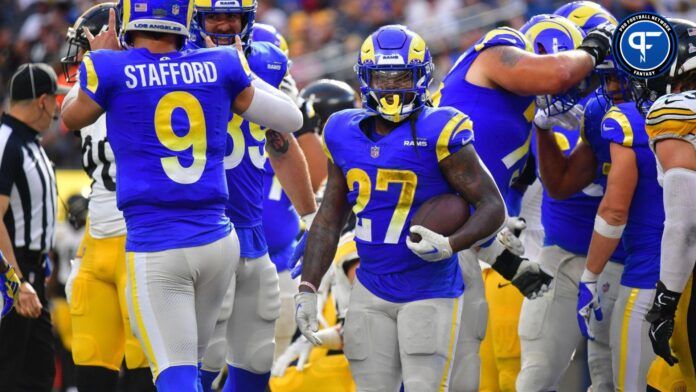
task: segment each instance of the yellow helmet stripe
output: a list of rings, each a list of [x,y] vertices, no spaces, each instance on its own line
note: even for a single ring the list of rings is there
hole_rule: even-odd
[[[360,55],[360,59],[362,63],[369,62],[375,63],[375,52],[373,39],[373,35],[369,35],[363,43],[361,47]]]
[[[131,0],[123,0],[123,19],[121,22],[121,30],[125,30],[126,26],[129,24],[131,16]]]
[[[414,34],[409,48],[408,61],[406,62],[410,63],[413,61],[423,62],[425,57],[426,49],[426,42],[418,34]]]
[[[526,35],[530,42],[534,42],[539,35],[544,31],[551,29],[558,30],[569,35],[573,42],[575,49],[582,43],[583,37],[577,27],[563,20],[545,20],[538,23],[533,26],[527,31]]]
[[[610,14],[606,13],[597,5],[583,5],[577,8],[568,15],[568,19],[582,28],[586,24],[589,19],[598,14],[602,15],[612,23],[616,26],[618,24],[617,20]]]
[[[189,0],[187,16],[186,23],[186,27],[188,31],[190,28],[191,23],[195,4],[194,0]]]

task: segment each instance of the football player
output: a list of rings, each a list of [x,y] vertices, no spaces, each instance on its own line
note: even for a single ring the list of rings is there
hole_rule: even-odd
[[[534,95],[561,93],[580,83],[593,69],[595,65],[601,63],[610,49],[612,29],[609,25],[603,26],[585,38],[578,49],[555,54],[536,55],[523,34],[511,28],[503,27],[489,31],[474,45],[462,54],[443,81],[439,104],[456,108],[470,114],[479,131],[479,137],[475,143],[476,149],[491,173],[506,202],[513,202],[510,186],[522,171],[527,159],[531,137],[531,122],[535,112]],[[455,379],[458,385],[467,385],[467,390],[478,390],[478,380],[470,377],[477,372],[467,371],[467,367],[479,361],[474,357],[455,361]],[[477,256],[485,261],[492,261],[499,257],[512,257],[511,253],[502,252],[505,248],[494,242],[488,246],[484,246]],[[512,279],[511,271],[501,268],[506,263],[496,263],[498,272],[507,280]],[[458,358],[468,350],[458,349]],[[463,328],[461,333],[469,333],[469,328]],[[544,283],[550,282],[550,276]],[[470,339],[459,339],[463,342]]]
[[[69,300],[73,338],[72,343],[73,360],[76,366],[76,384],[79,390],[90,391],[115,391],[124,355],[129,379],[143,389],[152,388],[152,377],[146,357],[139,343],[131,331],[126,302],[126,223],[116,204],[116,168],[113,152],[106,136],[106,118],[103,114],[95,123],[79,130],[83,155],[83,168],[92,180],[89,208],[89,223],[79,251],[80,256],[74,260],[69,280],[66,284],[66,296]],[[94,36],[108,27],[109,12],[116,9],[116,3],[103,3],[92,7],[81,15],[67,33],[68,51],[62,62],[66,81],[74,84],[77,70],[84,55],[90,48],[85,28]],[[116,29],[121,28],[117,17]]]
[[[427,86],[431,80],[432,62],[425,40],[404,26],[390,25],[379,29],[365,40],[360,51],[357,67],[364,109],[340,111],[331,116],[324,127],[324,144],[330,161],[327,188],[317,217],[308,237],[300,292],[295,296],[297,325],[305,338],[316,345],[322,342],[317,336],[316,288],[330,264],[342,227],[352,207],[357,216],[356,241],[361,261],[346,317],[344,350],[359,390],[397,391],[402,383],[406,390],[416,388],[425,390],[448,389],[461,314],[462,275],[454,253],[488,240],[505,224],[505,211],[501,196],[472,146],[472,124],[467,116],[452,108],[431,108],[425,105]],[[406,227],[406,223],[422,203],[435,195],[457,192],[477,210],[455,234],[446,237],[420,226]],[[410,240],[408,232],[422,236],[419,242]]]
[[[546,97],[539,98],[541,106],[572,107],[562,116],[547,116],[541,110],[536,117],[536,145],[532,146],[539,161],[539,167],[544,190],[542,201],[542,222],[545,234],[544,243],[539,262],[557,278],[549,294],[538,300],[524,300],[520,316],[519,331],[522,353],[522,367],[517,383],[517,390],[557,390],[576,348],[582,341],[582,335],[574,326],[574,314],[579,281],[585,264],[586,253],[590,243],[594,220],[602,195],[601,181],[607,177],[596,176],[596,164],[593,152],[586,143],[579,141],[579,117],[582,113],[582,106],[596,94],[590,94],[576,105],[579,94],[575,88],[572,93],[554,97],[550,103]],[[541,15],[531,19],[521,30],[525,33],[539,54],[570,50],[580,43],[585,32],[562,16]],[[615,23],[614,17],[600,7],[593,7],[593,13],[584,15],[593,23],[582,23],[588,32],[601,23]],[[614,295],[618,289],[618,279],[622,269],[621,264],[611,263],[604,276],[613,278],[607,288],[611,288]],[[571,168],[583,171],[584,176],[574,176],[575,183],[559,181]],[[607,369],[591,369],[594,388],[598,388],[596,373]],[[623,260],[623,250],[620,246],[611,260]],[[610,358],[607,354],[605,366],[609,367],[608,381],[611,385]],[[596,120],[601,120],[602,112]]]
[[[684,374],[690,375],[690,385],[696,385],[693,377],[695,361],[696,333],[687,330],[687,325],[675,325],[675,314],[678,308],[681,320],[692,305],[684,303],[677,307],[687,281],[693,274],[696,257],[696,242],[693,237],[696,230],[696,210],[693,193],[696,188],[696,83],[696,25],[691,21],[670,19],[678,38],[677,56],[668,73],[660,77],[642,82],[642,91],[637,92],[639,106],[644,109],[651,101],[655,101],[647,114],[647,130],[650,137],[650,145],[657,157],[661,183],[664,188],[665,229],[663,234],[660,267],[660,280],[657,285],[657,294],[648,315],[651,325],[649,334],[655,353],[661,357],[670,365],[674,365],[678,358]],[[673,356],[669,342],[674,329],[676,334],[672,345],[677,353]],[[683,336],[688,336],[689,344],[675,344],[684,341]]]
[[[65,103],[62,112],[63,120],[70,129],[80,129],[94,122],[106,111],[107,132],[118,166],[117,206],[124,212],[127,228],[127,300],[132,327],[147,356],[158,391],[198,391],[198,367],[219,315],[222,300],[238,268],[239,242],[225,211],[228,195],[224,171],[225,146],[230,110],[250,122],[282,132],[293,132],[301,126],[301,114],[293,102],[279,91],[251,74],[238,37],[237,48],[214,48],[180,52],[188,36],[193,9],[192,0],[148,0],[137,3],[124,0],[119,3],[122,25],[118,39],[115,30],[115,13],[110,11],[109,28],[95,37],[87,33],[92,51],[84,57],[79,72],[80,86],[76,98]]]
[[[661,238],[663,229],[664,211],[661,204],[662,190],[657,182],[655,156],[650,152],[644,119],[631,101],[613,106],[604,116],[601,126],[601,137],[610,142],[609,150],[611,165],[609,170],[606,188],[596,216],[591,244],[588,252],[586,268],[582,274],[578,308],[578,320],[581,330],[587,330],[587,323],[592,316],[601,321],[603,316],[599,301],[595,282],[621,239],[627,254],[618,295],[611,317],[610,340],[614,385],[617,390],[644,390],[646,386],[646,376],[650,365],[655,356],[650,346],[647,334],[649,325],[645,317],[653,298],[658,277]],[[586,129],[586,138],[598,137]],[[587,334],[592,337],[591,327]]]
[[[229,197],[225,212],[235,226],[240,242],[241,258],[236,277],[229,290],[210,345],[203,359],[201,377],[204,391],[210,390],[211,384],[226,362],[229,374],[224,391],[263,391],[268,383],[274,352],[274,340],[276,320],[279,316],[280,299],[278,274],[269,256],[263,224],[264,176],[267,150],[271,166],[305,224],[309,226],[316,211],[316,207],[305,159],[295,139],[245,120],[238,115],[232,115],[228,128],[228,145],[225,161]],[[271,40],[262,40],[263,35],[256,33],[257,40],[253,39],[254,24],[257,5],[256,0],[245,0],[239,3],[216,2],[209,0],[196,0],[196,22],[207,41],[219,46],[232,45],[236,36],[241,40],[251,71],[277,89],[288,73],[288,59],[277,43]]]

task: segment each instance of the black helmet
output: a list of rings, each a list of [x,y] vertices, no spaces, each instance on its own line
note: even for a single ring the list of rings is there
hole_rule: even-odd
[[[647,79],[632,78],[631,83],[632,94],[638,108],[643,114],[646,114],[653,102],[657,100],[660,96],[674,92],[674,87],[679,81],[681,76],[691,71],[696,70],[696,23],[688,20],[672,18],[668,18],[675,31],[678,40],[677,53],[669,71],[655,78]]]
[[[89,42],[83,30],[84,26],[95,36],[108,26],[109,20],[109,10],[113,8],[116,12],[116,30],[119,31],[120,27],[120,21],[116,3],[109,2],[96,5],[85,11],[68,30],[66,39],[68,44],[66,56],[61,59],[62,66],[66,81],[73,82],[77,72],[72,70],[73,66],[80,64],[79,55],[81,51],[85,51],[90,49]]]
[[[341,81],[329,79],[323,79],[314,82],[305,87],[299,94],[303,102],[302,107],[305,114],[305,120],[302,129],[297,133],[314,132],[321,133],[323,129],[323,125],[331,114],[346,109],[355,108],[358,100],[356,92],[346,83]]]

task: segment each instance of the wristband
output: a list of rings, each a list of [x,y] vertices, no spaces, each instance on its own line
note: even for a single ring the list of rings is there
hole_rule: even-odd
[[[313,293],[317,294],[317,288],[311,283],[307,281],[302,281],[298,286],[299,289],[299,286],[305,286],[311,289]]]
[[[581,282],[587,282],[585,283],[593,282],[597,282],[599,274],[596,274],[586,268],[585,269],[581,277]]]
[[[595,218],[594,231],[606,238],[616,239],[620,239],[625,228],[626,224],[620,225],[611,225],[604,220],[598,213]]]

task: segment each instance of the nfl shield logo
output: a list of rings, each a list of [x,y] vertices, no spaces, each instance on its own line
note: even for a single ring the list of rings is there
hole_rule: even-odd
[[[172,15],[178,15],[180,10],[180,9],[179,5],[176,4],[172,6]]]
[[[380,152],[380,148],[377,146],[372,146],[370,152],[370,156],[373,158],[375,158],[379,157]]]

